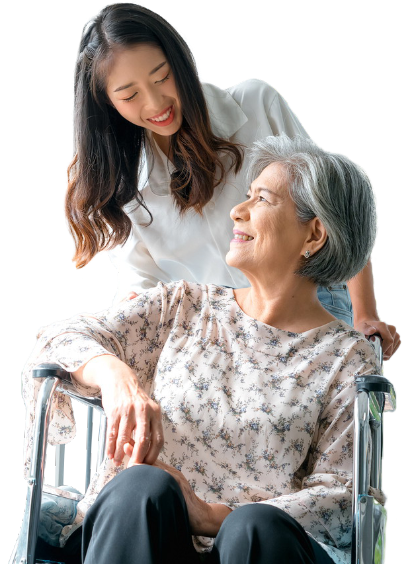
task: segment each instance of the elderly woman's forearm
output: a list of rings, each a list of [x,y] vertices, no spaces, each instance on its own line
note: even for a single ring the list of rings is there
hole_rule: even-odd
[[[91,359],[76,371],[71,374],[79,384],[96,388],[102,391],[105,386],[115,378],[118,370],[126,370],[130,371],[129,367],[117,357],[109,353],[97,356]]]

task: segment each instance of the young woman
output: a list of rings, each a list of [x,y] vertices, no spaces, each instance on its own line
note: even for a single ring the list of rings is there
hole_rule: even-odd
[[[67,216],[76,244],[75,263],[82,268],[101,250],[110,249],[120,275],[119,298],[153,287],[160,281],[166,282],[183,279],[203,283],[213,283],[238,288],[248,284],[245,276],[224,262],[232,226],[228,218],[231,209],[245,199],[247,160],[243,153],[254,141],[284,132],[291,137],[306,133],[286,102],[272,87],[258,80],[250,80],[224,91],[212,85],[201,85],[191,52],[181,36],[161,17],[147,9],[133,4],[117,4],[106,7],[85,29],[81,42],[75,81],[75,157],[69,169],[69,183],[66,206]],[[318,297],[327,310],[366,334],[380,332],[384,340],[385,358],[389,358],[399,346],[399,337],[394,327],[380,322],[376,309],[371,268],[369,264],[349,285],[350,295],[345,282],[318,290]]]

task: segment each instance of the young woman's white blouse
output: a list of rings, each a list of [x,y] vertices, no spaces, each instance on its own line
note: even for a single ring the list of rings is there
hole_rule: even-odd
[[[233,224],[229,216],[231,209],[245,198],[247,190],[246,173],[248,158],[244,159],[243,165],[239,174],[228,173],[225,183],[216,188],[212,199],[205,207],[201,216],[191,210],[181,218],[170,193],[170,175],[174,168],[172,164],[152,140],[152,150],[146,154],[146,168],[141,176],[145,181],[140,189],[153,218],[151,225],[144,227],[150,217],[143,208],[136,209],[134,201],[126,207],[133,224],[132,232],[126,243],[110,252],[110,256],[119,273],[119,282],[117,298],[121,299],[130,291],[138,292],[155,286],[159,281],[168,282],[183,279],[196,282],[238,287],[249,286],[248,281],[241,272],[227,265],[225,259],[232,236]],[[250,148],[254,141],[284,132],[291,137],[299,134],[308,136],[282,96],[272,87],[260,80],[249,80],[224,91],[210,84],[204,84],[203,89],[208,107],[213,133],[221,137]]]

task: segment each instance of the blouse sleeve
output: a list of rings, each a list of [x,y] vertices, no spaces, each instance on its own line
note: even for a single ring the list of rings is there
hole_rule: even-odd
[[[354,402],[356,390],[354,378],[360,375],[379,374],[381,369],[377,366],[372,346],[366,341],[360,341],[353,348],[345,359],[337,376],[330,387],[319,418],[319,424],[315,432],[310,449],[302,466],[295,476],[299,491],[261,502],[273,505],[285,511],[294,518],[317,540],[338,548],[343,548],[351,544],[352,517],[353,430]]]
[[[137,298],[117,305],[96,315],[80,315],[65,321],[59,322],[41,330],[34,350],[23,371],[22,378],[22,393],[26,408],[25,453],[26,451],[25,472],[29,472],[32,434],[37,398],[43,379],[33,379],[31,374],[34,367],[42,363],[56,363],[69,372],[75,371],[96,356],[107,354],[116,356],[135,370],[142,385],[152,376],[163,347],[174,324],[175,318],[180,309],[184,292],[184,282],[178,282],[167,285],[159,283],[157,287],[141,294]],[[75,423],[70,398],[63,394],[54,394],[48,438],[51,444],[68,443],[75,435]],[[99,395],[99,391],[79,384],[76,380],[72,378],[72,384],[80,394],[87,396]]]

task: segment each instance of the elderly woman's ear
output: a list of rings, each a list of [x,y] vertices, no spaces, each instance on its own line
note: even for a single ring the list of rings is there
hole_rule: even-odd
[[[307,230],[307,236],[304,245],[302,249],[301,255],[307,258],[314,255],[318,251],[323,248],[326,242],[328,236],[325,227],[319,218],[315,217],[306,224]]]

